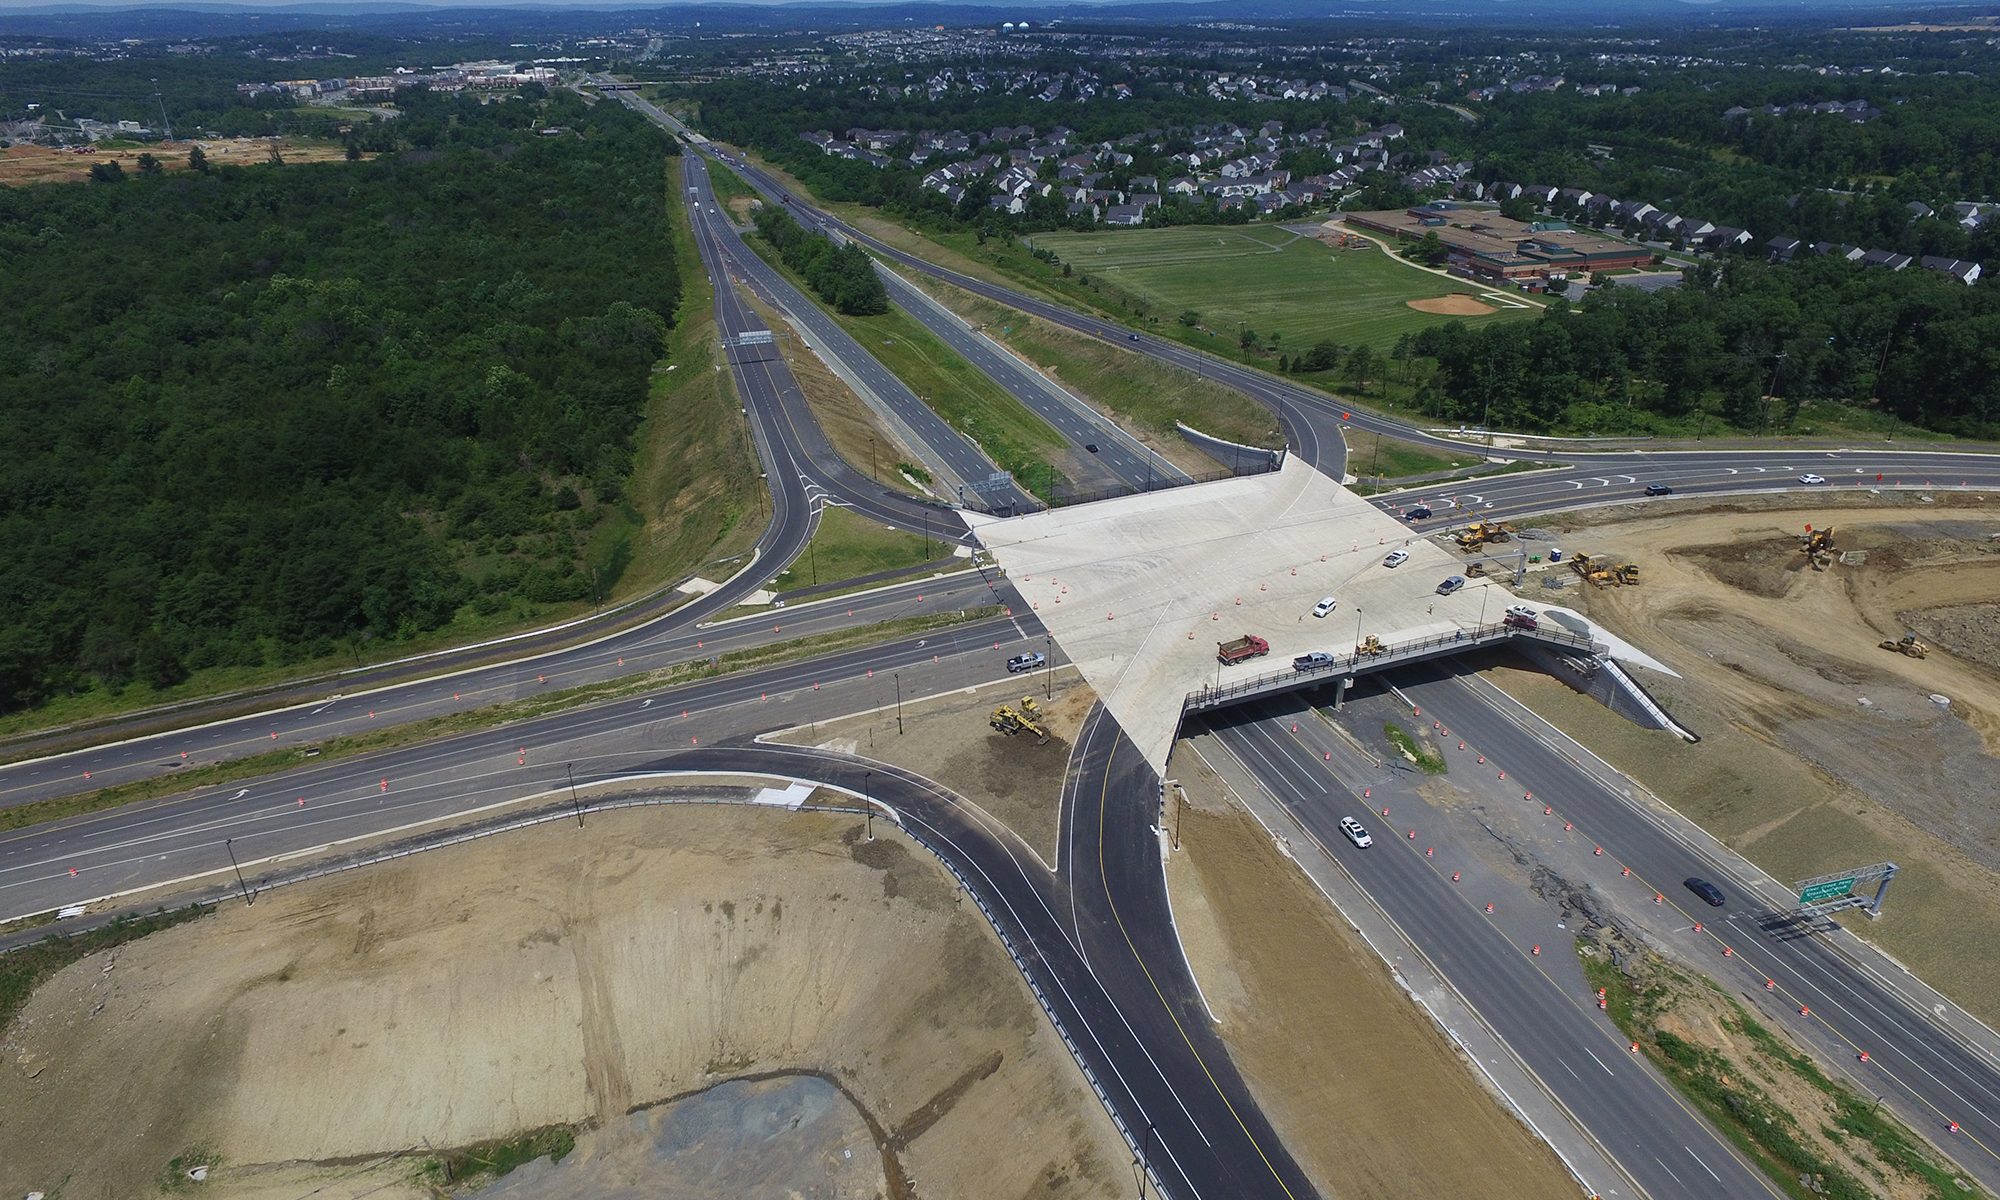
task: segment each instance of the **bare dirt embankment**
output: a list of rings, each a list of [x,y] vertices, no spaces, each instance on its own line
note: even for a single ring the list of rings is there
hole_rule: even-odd
[[[1500,1200],[1537,1200],[1573,1194],[1574,1185],[1552,1152],[1500,1106],[1426,1014],[1390,979],[1387,969],[1246,811],[1224,798],[1223,785],[1191,754],[1176,756],[1173,769],[1192,802],[1175,818],[1181,849],[1169,860],[1168,879],[1177,927],[1225,1042],[1281,1138],[1328,1195],[1354,1200],[1400,1200],[1413,1196],[1476,1196]]]
[[[1008,682],[935,696],[867,714],[785,731],[772,740],[857,755],[913,770],[976,804],[1014,831],[1050,865],[1056,862],[1061,792],[1070,751],[1082,722],[1098,699],[1094,691],[1066,667],[1047,679],[1040,672],[1012,677]],[[1024,695],[1042,709],[1039,722],[1050,736],[1044,744],[1025,733],[1003,734],[990,727],[988,717],[998,705],[1020,708]]]
[[[0,148],[0,185],[80,181],[88,178],[91,167],[100,162],[115,162],[126,172],[138,172],[140,155],[150,153],[166,171],[185,170],[192,143],[175,142],[110,149],[98,148],[87,154],[37,145],[22,145]],[[345,151],[340,143],[266,138],[228,138],[199,142],[212,165],[255,165],[271,163],[274,150],[285,163],[344,161]]]
[[[1607,509],[1563,533],[1562,545],[1640,563],[1642,587],[1601,590],[1570,586],[1559,594],[1681,673],[1680,680],[1645,674],[1646,685],[1704,740],[1696,746],[1636,729],[1544,677],[1501,669],[1495,679],[1783,881],[1886,859],[1901,865],[1888,918],[1860,929],[1974,1012],[2000,1020],[2000,963],[1988,951],[2000,936],[2000,642],[1993,616],[2000,578],[2000,502],[1942,495],[1932,503],[1887,497],[1824,499],[1809,509],[1797,497],[1708,508]],[[1815,572],[1798,548],[1806,524],[1833,525],[1846,560]],[[1912,630],[1932,640],[1930,656],[1919,660],[1878,648]]]
[[[556,1123],[615,1129],[634,1111],[735,1078],[815,1072],[836,1083],[876,1131],[888,1196],[900,1198],[913,1178],[929,1196],[1074,1197],[1111,1195],[1127,1166],[1124,1146],[988,928],[930,856],[878,828],[871,844],[856,817],[740,808],[680,808],[593,815],[588,825],[516,833],[281,892],[77,963],[40,988],[0,1045],[0,1194],[142,1197],[159,1193],[171,1161],[219,1163],[201,1193],[229,1198],[426,1196],[416,1176],[429,1147],[459,1146]],[[700,1200],[728,1189],[676,1193]]]

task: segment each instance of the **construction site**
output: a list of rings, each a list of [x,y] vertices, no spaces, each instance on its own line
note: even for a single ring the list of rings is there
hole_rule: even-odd
[[[1775,876],[1800,879],[1853,862],[1892,860],[1902,865],[1897,913],[1859,930],[1988,1021],[2000,1018],[2000,967],[1987,951],[2000,932],[2000,666],[2000,504],[1970,496],[1866,496],[1800,508],[1796,498],[1751,499],[1661,514],[1652,508],[1609,508],[1515,532],[1531,548],[1520,592],[1534,602],[1561,597],[1613,632],[1639,640],[1679,676],[1647,675],[1647,687],[1702,740],[1691,746],[1637,728],[1543,674],[1493,667],[1494,680]]]

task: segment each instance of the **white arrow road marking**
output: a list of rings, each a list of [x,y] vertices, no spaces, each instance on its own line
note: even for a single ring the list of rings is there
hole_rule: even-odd
[[[1616,478],[1628,484],[1637,482],[1636,477],[1629,474],[1617,475]]]
[[[247,788],[241,789],[233,795],[230,799],[235,800],[241,799],[248,795],[248,790]]]
[[[1484,499],[1483,495],[1474,494],[1467,497],[1467,502],[1473,504],[1483,503]]]
[[[654,699],[647,699],[639,706],[642,710],[650,707],[654,704]]]
[[[1595,477],[1592,481],[1600,486],[1604,486],[1608,487],[1610,483],[1610,479],[1605,477]]]
[[[1580,490],[1582,489],[1584,485],[1581,481],[1571,480],[1566,481],[1572,488]]]

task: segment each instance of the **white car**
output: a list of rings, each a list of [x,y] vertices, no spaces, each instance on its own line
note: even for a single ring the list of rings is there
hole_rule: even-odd
[[[1337,598],[1329,595],[1320,599],[1312,609],[1312,614],[1317,618],[1325,618],[1337,608]]]
[[[1810,485],[1822,484],[1827,481],[1823,476],[1813,473],[1806,473],[1798,477],[1798,483]]]
[[[1386,556],[1382,565],[1388,568],[1395,568],[1408,561],[1410,555],[1407,550],[1398,549]]]
[[[1538,618],[1538,611],[1533,607],[1523,604],[1515,604],[1507,607],[1504,615],[1532,620]]]
[[[1372,846],[1372,837],[1366,829],[1355,819],[1351,817],[1342,817],[1339,823],[1342,832],[1352,844],[1359,848],[1366,848]]]

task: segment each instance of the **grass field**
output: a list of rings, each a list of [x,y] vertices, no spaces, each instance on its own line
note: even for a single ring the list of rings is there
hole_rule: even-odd
[[[828,506],[821,513],[819,526],[806,552],[774,578],[771,587],[781,593],[802,587],[840,582],[933,559],[949,558],[949,547],[942,541],[891,528],[838,506]]]
[[[1195,227],[1033,235],[1034,246],[1054,252],[1080,275],[1086,274],[1132,296],[1165,323],[1192,309],[1216,340],[1233,339],[1246,326],[1268,341],[1273,332],[1281,336],[1281,346],[1299,352],[1324,337],[1346,347],[1364,343],[1386,352],[1401,334],[1453,319],[1482,323],[1539,315],[1539,309],[1498,307],[1489,315],[1450,318],[1409,309],[1406,302],[1483,291],[1397,262],[1373,247],[1341,250],[1275,226]]]

